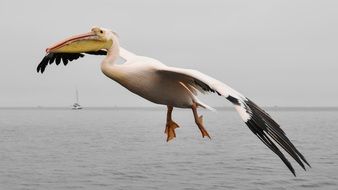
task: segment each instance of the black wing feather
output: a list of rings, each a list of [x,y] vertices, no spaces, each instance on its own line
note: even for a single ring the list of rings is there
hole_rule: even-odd
[[[37,72],[40,72],[40,70],[42,74],[43,73],[47,65],[48,65],[49,59],[48,55],[44,57],[40,63],[37,68]]]
[[[305,163],[310,167],[311,167],[305,158],[295,147],[292,143],[287,137],[285,133],[280,127],[270,116],[270,115],[263,110],[250,100],[244,102],[247,111],[251,113],[251,117],[246,123],[247,125],[254,134],[270,149],[281,158],[281,159],[293,174],[295,175],[295,171],[290,163],[283,154],[273,142],[271,138],[281,146],[291,157],[295,159],[298,164],[305,170],[305,165],[304,167],[303,161]]]
[[[50,61],[49,59],[49,64],[52,64],[54,62],[55,58],[55,56],[51,56]]]
[[[62,59],[64,65],[66,66],[68,63],[69,56],[65,57],[67,56],[63,56]]]
[[[43,73],[48,65],[49,64],[51,64],[55,62],[56,65],[59,65],[62,61],[65,66],[70,62],[79,58],[84,57],[84,54],[82,53],[48,53],[41,61],[37,67],[37,72],[39,72]],[[107,51],[105,50],[98,50],[100,51],[90,52],[84,52],[84,53],[92,55],[107,55]]]
[[[56,65],[59,65],[61,61],[61,57],[57,55],[54,57],[56,57],[55,61]]]

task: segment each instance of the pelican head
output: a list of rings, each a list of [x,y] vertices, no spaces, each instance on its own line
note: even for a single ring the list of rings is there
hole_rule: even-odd
[[[90,32],[73,36],[61,41],[46,49],[47,54],[48,53],[75,53],[94,52],[102,49],[106,49],[108,50],[112,45],[115,38],[116,40],[116,34],[110,30],[104,28],[98,27],[93,27]]]

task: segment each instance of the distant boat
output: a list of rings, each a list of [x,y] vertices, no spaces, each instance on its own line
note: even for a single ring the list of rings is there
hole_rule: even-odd
[[[73,110],[77,110],[82,109],[82,107],[79,103],[79,94],[77,88],[76,91],[75,102],[72,107]]]

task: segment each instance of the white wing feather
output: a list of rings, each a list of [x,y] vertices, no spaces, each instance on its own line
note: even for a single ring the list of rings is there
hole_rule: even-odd
[[[284,155],[274,143],[276,142],[289,154],[294,158],[301,167],[305,170],[303,162],[310,166],[303,155],[299,152],[287,137],[284,132],[276,122],[262,109],[253,102],[235,90],[223,83],[196,70],[185,69],[163,66],[158,71],[158,73],[180,80],[201,90],[214,92],[225,97],[234,104],[235,108],[243,120],[252,132],[269,148],[280,157],[280,158],[293,174],[295,175],[294,169]]]
[[[206,91],[210,91],[215,92],[218,94],[227,98],[232,97],[238,100],[238,104],[235,104],[235,107],[238,112],[243,120],[246,122],[247,121],[251,118],[250,113],[251,115],[251,111],[247,109],[244,102],[248,99],[240,93],[233,89],[227,85],[215,79],[196,70],[171,67],[164,67],[158,71],[159,73],[169,75],[174,78],[177,79],[183,80],[183,82],[188,83],[191,85],[199,87],[198,89],[203,89],[203,85],[206,85],[207,89],[204,89]]]

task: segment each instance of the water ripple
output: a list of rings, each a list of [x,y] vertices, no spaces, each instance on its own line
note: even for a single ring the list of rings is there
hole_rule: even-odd
[[[337,112],[272,112],[277,117],[289,137],[304,154],[313,166],[305,173],[294,161],[290,161],[295,168],[298,177],[294,178],[280,160],[258,140],[244,125],[239,119],[235,112],[204,113],[206,126],[213,137],[213,140],[202,139],[198,130],[191,119],[191,112],[178,111],[174,118],[181,126],[174,141],[166,144],[163,132],[165,119],[162,111],[118,110],[84,110],[77,112],[66,110],[13,110],[1,110],[0,127],[0,184],[3,189],[129,189],[183,189],[187,190],[198,189],[329,189],[335,189],[338,185],[338,153],[337,149],[338,141],[338,131],[335,125],[338,118]],[[228,119],[223,119],[226,114]]]

